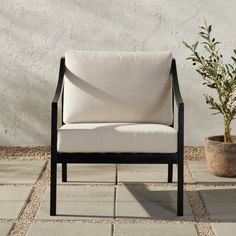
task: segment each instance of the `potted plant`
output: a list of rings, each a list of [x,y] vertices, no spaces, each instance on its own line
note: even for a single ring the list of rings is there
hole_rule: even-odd
[[[203,80],[203,85],[204,85],[214,90],[215,96],[204,94],[207,103],[214,112],[213,115],[220,114],[223,116],[224,124],[224,135],[208,137],[205,140],[205,151],[208,167],[209,169],[214,175],[219,176],[231,177],[236,176],[236,136],[231,134],[231,123],[236,117],[236,57],[235,55],[231,57],[233,63],[228,63],[224,61],[224,58],[220,52],[219,47],[220,43],[212,36],[212,26],[205,23],[205,25],[201,27],[199,33],[201,40],[200,44],[198,41],[192,45],[185,42],[182,43],[191,51],[191,56],[185,59],[191,60],[194,67],[196,67],[196,71],[200,74]],[[199,46],[201,44],[201,48],[199,51]],[[234,54],[236,54],[236,50],[234,50]]]

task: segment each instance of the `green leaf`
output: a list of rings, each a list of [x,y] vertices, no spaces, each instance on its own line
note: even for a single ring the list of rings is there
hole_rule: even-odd
[[[225,64],[227,73],[229,74],[230,73],[228,64]]]
[[[233,71],[234,69],[234,67],[232,65],[228,63],[228,65]]]
[[[186,47],[192,50],[192,47],[184,41],[182,41],[185,46]]]
[[[207,84],[208,87],[215,89],[216,87],[216,85],[214,84]]]
[[[196,73],[197,71],[202,77],[203,73],[203,72],[198,69],[196,69]]]
[[[228,80],[227,79],[224,83],[226,87],[229,92],[232,92],[232,88]]]
[[[206,33],[201,31],[200,33],[199,31],[199,35],[208,35]]]
[[[201,61],[201,60],[198,53],[195,51],[194,53],[197,58]]]
[[[231,58],[236,64],[236,58],[232,56]]]
[[[210,53],[211,53],[211,50],[209,49],[210,48],[205,45],[204,47],[206,50],[207,51]]]
[[[199,43],[198,41],[194,44],[193,45],[192,47],[194,50],[195,51]]]
[[[221,114],[221,112],[216,112],[214,113],[210,114],[213,115]]]
[[[207,28],[208,33],[210,33],[212,30],[212,25],[208,25],[210,26]]]
[[[218,45],[216,44],[220,44],[222,43],[218,41],[214,43],[214,46]]]
[[[203,46],[204,44],[210,46],[210,43],[208,42],[202,42]]]
[[[187,57],[186,60],[196,60],[196,58],[194,57]]]
[[[208,40],[208,37],[204,35],[201,35],[201,37],[207,40]]]

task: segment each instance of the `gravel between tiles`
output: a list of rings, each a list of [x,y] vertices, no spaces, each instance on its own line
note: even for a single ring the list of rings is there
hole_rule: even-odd
[[[29,228],[31,224],[34,220],[36,214],[40,206],[41,201],[46,190],[47,186],[49,186],[50,172],[50,148],[48,147],[0,147],[0,159],[9,160],[33,160],[42,159],[47,160],[46,166],[42,172],[40,177],[33,187],[32,193],[27,203],[18,220],[16,220],[13,229],[9,235],[26,235]],[[193,184],[193,180],[189,169],[186,161],[185,162],[185,182],[186,180],[185,188],[189,201],[191,207],[194,215],[195,221],[194,221],[199,235],[214,236],[214,233],[211,227],[210,222],[208,218],[207,213],[201,198],[198,191],[197,185]],[[73,222],[78,224],[85,223],[97,224],[98,223],[108,224],[117,223],[126,223],[133,224],[140,223],[144,224],[159,223],[175,223],[177,224],[182,223],[186,223],[180,220],[178,221],[159,220],[131,219],[112,219],[108,220],[98,219],[89,219],[87,220],[59,220],[60,222],[65,223]],[[196,160],[204,159],[204,147],[185,147],[185,160]],[[37,220],[37,222],[49,222],[46,220]],[[165,185],[168,189],[169,186]],[[161,185],[160,183],[155,185]],[[56,223],[57,221],[53,221]],[[169,185],[173,186],[172,184]]]

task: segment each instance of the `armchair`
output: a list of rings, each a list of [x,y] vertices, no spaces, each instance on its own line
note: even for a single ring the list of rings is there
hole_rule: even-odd
[[[183,162],[184,140],[184,104],[180,93],[175,60],[169,52],[90,52],[73,50],[66,53],[65,58],[61,58],[59,76],[56,92],[52,102],[51,127],[51,180],[50,203],[50,215],[56,215],[57,164],[62,164],[62,181],[67,182],[67,163],[137,163],[142,164],[147,163],[151,164],[164,163],[168,165],[168,182],[172,182],[173,164],[177,164],[177,216],[183,216],[183,196],[184,174]],[[174,124],[174,99],[178,108],[178,123],[176,128]],[[59,104],[62,108],[59,113]]]

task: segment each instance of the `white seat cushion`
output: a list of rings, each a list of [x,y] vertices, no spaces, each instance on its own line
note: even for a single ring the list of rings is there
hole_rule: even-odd
[[[64,81],[64,104],[63,121],[67,124],[71,123],[90,122],[132,122],[155,123],[170,125],[173,121],[172,108],[172,91],[170,75],[172,56],[170,52],[95,52],[72,50],[65,54],[66,71]]]
[[[58,131],[58,142],[57,148],[59,152],[66,152],[70,153],[79,152],[129,152],[152,153],[173,153],[177,152],[177,131],[173,128],[165,125],[157,124],[131,123],[79,123],[75,124],[64,124]]]

